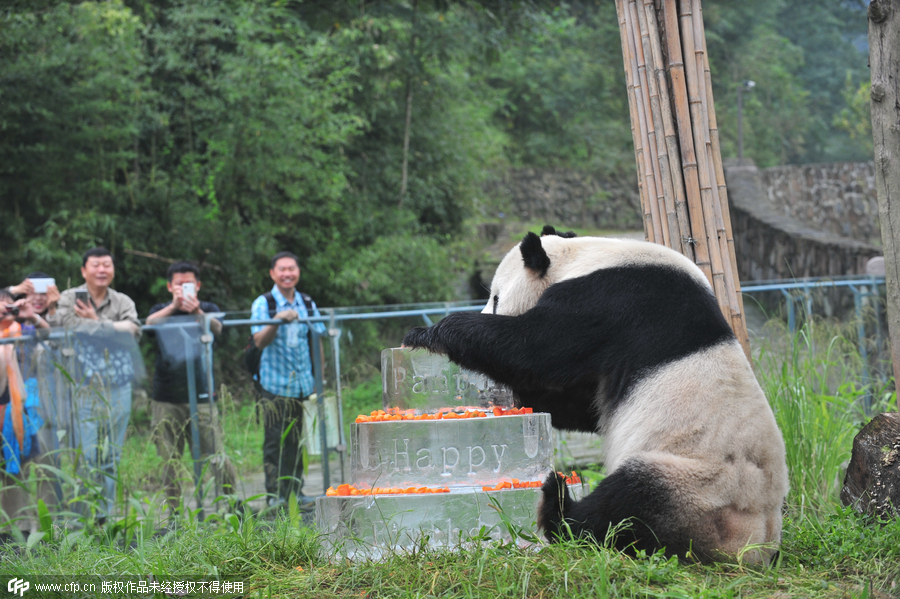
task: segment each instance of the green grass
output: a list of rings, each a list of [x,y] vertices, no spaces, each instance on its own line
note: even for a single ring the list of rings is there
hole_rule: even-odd
[[[824,321],[812,321],[801,328],[797,334],[791,336],[780,321],[770,321],[766,326],[765,333],[756,345],[755,367],[758,378],[771,404],[785,440],[791,488],[788,498],[788,509],[799,518],[830,512],[838,500],[846,464],[850,459],[853,437],[869,419],[863,410],[863,398],[869,392],[874,400],[870,414],[896,410],[896,397],[887,382],[864,385],[863,364],[847,327]]]
[[[239,392],[236,398],[223,385],[218,394],[218,407],[223,430],[225,451],[235,466],[239,477],[245,477],[262,472],[262,454],[263,430],[256,420],[256,404],[251,392]],[[162,463],[151,435],[149,414],[138,413],[133,415],[122,453],[119,470],[120,481],[132,493],[152,492],[159,488]],[[191,479],[193,470],[190,448],[184,450],[181,462],[183,479]]]
[[[377,562],[353,562],[323,554],[315,530],[304,523],[296,510],[276,519],[213,514],[202,524],[187,516],[170,523],[174,528],[160,537],[151,522],[158,507],[137,492],[128,497],[129,515],[113,527],[76,531],[44,526],[44,533],[6,550],[0,561],[0,583],[12,576],[26,578],[35,574],[120,577],[151,574],[159,580],[188,576],[212,576],[243,582],[245,597],[391,597],[514,598],[564,597],[849,598],[900,597],[900,520],[877,522],[839,506],[838,496],[853,437],[867,418],[859,408],[862,395],[871,391],[876,401],[873,413],[896,408],[895,399],[886,386],[863,387],[862,364],[845,329],[814,321],[793,337],[774,324],[755,344],[755,370],[773,406],[787,446],[792,488],[785,509],[783,544],[778,562],[768,567],[746,567],[739,564],[698,565],[678,562],[658,555],[629,557],[607,548],[572,541],[525,551],[512,545],[481,545],[457,551],[418,550]],[[229,451],[247,451],[245,471],[258,467],[256,426],[244,403],[236,400],[226,421]],[[378,380],[366,375],[343,392],[347,419],[377,407]],[[152,466],[146,441],[135,438],[126,450],[130,453],[126,476],[135,489],[141,489],[139,473]]]
[[[398,555],[381,562],[330,561],[319,555],[315,532],[287,518],[271,521],[248,520],[242,524],[218,521],[208,525],[189,525],[158,538],[135,535],[137,547],[126,550],[101,538],[74,540],[71,534],[52,544],[40,544],[2,560],[0,576],[27,578],[37,573],[116,578],[152,574],[157,580],[203,575],[243,582],[246,597],[454,597],[550,597],[695,597],[718,598],[755,597],[888,597],[896,593],[900,574],[900,524],[895,521],[879,527],[847,511],[836,511],[815,526],[786,518],[784,542],[780,562],[766,569],[724,564],[709,566],[681,563],[658,555],[631,557],[591,544],[569,542],[529,551],[509,546],[482,546],[459,552],[420,551],[412,555]]]

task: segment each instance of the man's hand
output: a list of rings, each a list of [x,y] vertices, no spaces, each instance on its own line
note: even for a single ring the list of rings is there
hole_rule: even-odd
[[[182,296],[180,302],[181,307],[179,308],[184,312],[191,314],[200,314],[200,304],[199,300],[195,297],[191,296]],[[180,287],[176,288],[180,291]]]
[[[287,309],[282,311],[275,314],[273,318],[287,321],[288,322],[292,322],[298,319],[299,317],[298,313],[292,309]]]
[[[113,323],[113,328],[117,331],[131,334],[132,336],[136,336],[140,328],[134,323],[130,321],[118,321]]]
[[[55,311],[57,307],[61,295],[59,290],[56,285],[51,285],[47,287],[47,306],[51,311]]]
[[[87,319],[98,320],[98,317],[90,299],[86,304],[76,299],[74,309],[75,314],[79,317]]]
[[[18,285],[9,287],[9,291],[15,296],[22,295],[26,295],[34,293],[34,288],[31,280],[26,279]]]
[[[183,311],[182,307],[184,299],[183,291],[180,285],[176,285],[172,287],[173,300],[171,304],[175,310],[179,310]]]
[[[254,342],[259,349],[263,349],[273,342],[276,336],[279,324],[272,324],[265,327],[253,335]],[[292,309],[286,309],[275,314],[272,318],[288,322],[292,322],[298,319],[299,317],[296,311]]]
[[[18,319],[21,321],[30,323],[37,328],[46,328],[50,325],[40,317],[34,310],[34,308],[31,302],[27,297],[16,302],[13,304],[19,308],[19,314]]]

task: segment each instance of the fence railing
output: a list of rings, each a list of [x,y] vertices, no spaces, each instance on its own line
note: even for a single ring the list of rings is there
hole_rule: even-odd
[[[424,324],[431,325],[435,318],[458,312],[479,311],[485,306],[483,300],[426,304],[415,307],[405,305],[341,308],[319,308],[322,316],[300,319],[307,324],[326,323],[326,334],[319,334],[311,325],[316,402],[324,488],[332,485],[331,456],[339,458],[340,482],[346,481],[347,444],[345,440],[341,384],[341,346],[342,328],[347,322],[399,318],[421,318]],[[844,288],[852,293],[861,357],[867,359],[866,332],[863,314],[866,303],[882,310],[879,287],[884,285],[884,277],[846,277],[840,278],[747,282],[743,284],[742,292],[746,295],[768,292],[779,292],[784,299],[789,330],[796,331],[799,305],[808,316],[813,313],[812,294],[815,290]],[[223,327],[238,328],[254,325],[281,324],[281,319],[255,320],[239,317],[247,312],[233,313],[206,314],[198,321],[144,325],[143,331],[166,331],[175,328],[181,330],[186,356],[192,355],[199,340],[206,391],[211,394],[214,387],[213,366],[214,362],[213,335],[210,324],[213,319],[219,319]],[[198,501],[202,507],[201,467],[199,433],[198,399],[207,399],[199,396],[194,361],[187,358],[188,399],[192,425],[192,454]],[[324,343],[326,336],[330,342],[334,373],[334,391],[337,423],[330,423],[325,403],[326,397],[320,340]],[[0,338],[0,344],[32,342],[64,342],[71,337],[71,332],[59,330],[44,330],[32,337]],[[876,335],[880,344],[882,336],[881,318],[875,318]],[[338,433],[329,439],[329,429]],[[865,383],[870,382],[867,369]],[[190,333],[192,326],[200,330]]]

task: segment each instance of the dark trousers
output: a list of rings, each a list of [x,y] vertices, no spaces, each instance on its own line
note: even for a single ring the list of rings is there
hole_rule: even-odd
[[[303,468],[301,444],[302,432],[303,398],[293,398],[276,396],[263,390],[258,404],[259,414],[263,420],[264,428],[263,459],[266,492],[286,500],[292,491],[299,497],[301,493]]]

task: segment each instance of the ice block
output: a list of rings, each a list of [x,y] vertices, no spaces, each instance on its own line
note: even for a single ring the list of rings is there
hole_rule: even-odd
[[[431,353],[425,349],[391,348],[382,351],[383,408],[412,409],[422,413],[433,413],[444,407],[466,406],[484,409],[513,406],[513,397],[510,390],[481,374],[461,368],[443,355]]]
[[[352,497],[322,497],[316,500],[316,522],[326,552],[336,552],[345,557],[379,559],[389,555],[425,546],[429,548],[454,548],[479,540],[510,541],[515,537],[520,546],[528,546],[537,535],[536,516],[541,494],[540,489],[514,489],[490,492],[458,488],[449,494]],[[586,488],[579,483],[568,487],[576,500],[584,496]]]
[[[445,486],[462,485],[489,485],[514,478],[524,481],[541,480],[553,469],[553,447],[549,414],[538,413],[525,415],[430,421],[404,421],[355,423],[351,425],[351,478],[356,486],[369,487]]]

